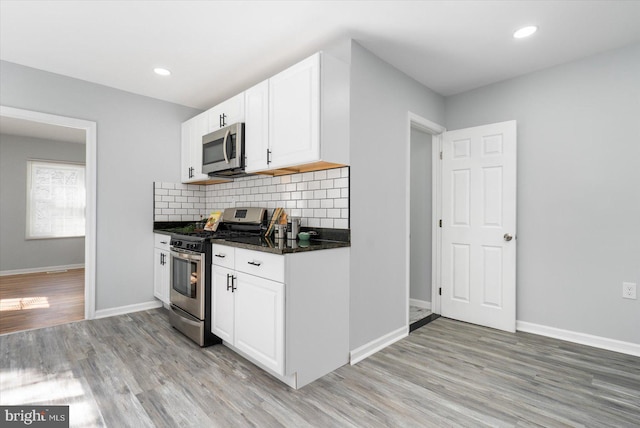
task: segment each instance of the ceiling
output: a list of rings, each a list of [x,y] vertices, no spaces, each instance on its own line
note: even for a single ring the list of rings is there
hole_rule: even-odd
[[[349,37],[424,85],[445,96],[454,94],[618,47],[640,42],[640,0],[508,1],[130,1],[22,1],[0,0],[0,59],[204,110],[237,93],[332,43]],[[517,40],[512,38],[513,31],[524,25],[539,25],[539,31],[532,38]],[[171,77],[161,77],[152,73],[152,69],[159,66],[171,69]]]

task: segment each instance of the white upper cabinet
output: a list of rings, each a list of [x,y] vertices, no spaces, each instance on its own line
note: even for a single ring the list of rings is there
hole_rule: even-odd
[[[224,179],[213,179],[206,174],[202,174],[202,137],[207,134],[225,126],[244,121],[244,92],[229,99],[218,105],[196,116],[182,124],[181,175],[181,181],[184,183],[208,183],[225,182],[230,180]]]
[[[243,122],[245,118],[244,97],[244,93],[241,93],[217,105],[206,112],[208,116],[208,128],[207,133],[209,133],[229,125],[239,122]]]
[[[205,181],[209,179],[207,175],[202,173],[202,136],[208,132],[209,126],[208,114],[204,112],[183,123],[182,126],[181,167],[181,182],[188,183]]]
[[[319,52],[246,91],[245,96],[246,113],[245,122],[245,142],[247,162],[246,172],[274,171],[285,168],[290,172],[319,169],[340,165],[347,165],[349,161],[348,147],[349,131],[349,76],[348,65],[328,55]]]
[[[183,124],[182,179],[183,183],[211,181],[206,175],[201,174],[202,150],[202,136],[226,126],[239,122],[245,122],[245,170],[249,173],[262,172],[273,175],[331,168],[349,164],[349,65],[321,51],[245,91],[227,100],[188,121]]]
[[[316,54],[269,79],[269,128],[270,168],[277,168],[306,163],[319,160],[320,88],[320,54]]]
[[[269,168],[268,159],[269,151],[269,81],[265,80],[259,84],[245,91],[245,168],[246,172],[253,172],[265,170]]]

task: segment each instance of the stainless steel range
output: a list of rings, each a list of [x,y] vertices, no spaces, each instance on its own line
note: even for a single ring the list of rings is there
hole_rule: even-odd
[[[259,237],[266,228],[266,208],[231,208],[225,210],[217,232],[187,228],[167,230],[172,235],[170,243],[170,298],[171,308],[169,318],[172,326],[203,347],[222,342],[219,338],[211,333],[211,282],[210,271],[212,262],[211,241],[217,239],[245,239],[249,237]]]

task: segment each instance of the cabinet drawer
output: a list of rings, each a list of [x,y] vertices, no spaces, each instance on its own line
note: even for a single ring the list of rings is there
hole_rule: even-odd
[[[283,283],[284,281],[284,256],[268,253],[237,248],[235,256],[236,258],[236,263],[235,267],[236,271],[248,273],[260,277]]]
[[[169,251],[170,245],[170,237],[171,236],[162,234],[154,233],[154,247],[160,249],[167,251]]]
[[[212,264],[228,268],[233,270],[235,266],[235,248],[223,245],[216,244],[212,244]]]

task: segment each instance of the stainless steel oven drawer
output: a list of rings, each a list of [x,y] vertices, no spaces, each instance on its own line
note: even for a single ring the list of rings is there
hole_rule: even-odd
[[[200,346],[204,346],[205,341],[204,334],[204,321],[199,320],[174,305],[171,305],[169,316],[170,324],[189,338],[194,341]]]

